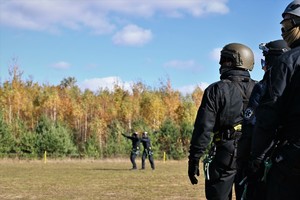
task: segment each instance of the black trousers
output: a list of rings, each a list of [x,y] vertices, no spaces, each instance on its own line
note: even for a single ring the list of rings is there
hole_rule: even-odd
[[[232,187],[234,183],[235,179],[236,171],[235,169],[229,169],[223,168],[215,164],[217,163],[213,161],[212,162],[209,168],[210,180],[205,180],[205,190],[206,198],[209,200],[228,200],[232,199]]]
[[[248,182],[248,180],[245,180],[240,186],[240,184],[244,179],[246,176],[246,169],[248,166],[248,162],[244,161],[244,162],[239,161],[238,166],[235,182],[235,184],[236,199],[239,200],[242,198],[245,189],[245,185],[247,184],[247,188],[246,199],[249,200],[266,200],[266,185],[265,181],[261,181],[262,176],[263,178],[264,168],[260,169],[260,174],[259,179],[252,182]]]
[[[135,160],[138,155],[139,155],[139,151],[135,150],[132,150],[130,156],[130,160],[132,164],[132,169],[137,169],[137,166]]]
[[[291,144],[283,147],[274,159],[273,164],[267,176],[267,200],[281,200],[285,199],[294,200],[300,200],[300,147]]]
[[[216,147],[216,152],[215,156],[210,164],[209,169],[209,175],[210,179],[205,181],[205,192],[207,200],[228,200],[232,199],[232,189],[235,182],[235,178],[237,170],[236,167],[236,149],[234,140],[230,140],[224,142]]]
[[[268,176],[267,183],[267,200],[283,200],[287,199],[292,200],[299,200],[300,198],[300,175],[296,176],[288,176],[284,173],[276,166],[275,166],[270,169]]]
[[[150,150],[145,149],[143,152],[142,157],[142,169],[145,169],[145,161],[148,156],[148,158],[152,169],[155,169],[153,154],[154,153]]]

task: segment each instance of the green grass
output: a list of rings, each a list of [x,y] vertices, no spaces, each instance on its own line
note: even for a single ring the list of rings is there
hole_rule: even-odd
[[[204,183],[203,172],[200,176],[198,185],[191,185],[187,175],[187,161],[155,161],[156,166],[156,170],[152,171],[149,162],[146,163],[146,170],[129,170],[131,166],[129,159],[117,159],[113,160],[48,160],[46,164],[42,161],[6,160],[0,160],[0,200],[12,199],[59,200],[95,200],[99,199],[104,200],[133,200],[137,199],[142,200],[194,200],[205,199],[204,190]],[[140,160],[136,163],[141,166]]]

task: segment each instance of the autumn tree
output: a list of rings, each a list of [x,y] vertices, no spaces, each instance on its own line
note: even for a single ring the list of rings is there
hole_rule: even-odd
[[[186,155],[198,107],[202,101],[203,91],[197,86],[191,95],[182,96],[180,92],[173,89],[169,79],[157,89],[152,89],[141,82],[133,83],[130,91],[116,83],[113,89],[102,88],[95,92],[88,89],[82,91],[76,84],[77,80],[73,77],[64,78],[59,85],[39,84],[30,79],[25,82],[22,78],[22,72],[15,61],[9,68],[10,79],[1,83],[0,89],[0,108],[2,128],[2,136],[1,141],[12,146],[11,150],[4,150],[8,153],[13,152],[22,155],[40,156],[44,150],[50,151],[53,155],[62,156],[72,153],[77,153],[83,156],[90,156],[99,158],[124,155],[130,151],[131,145],[121,136],[121,132],[130,134],[134,131],[147,131],[153,142],[153,147],[157,153],[166,152],[170,158],[180,159]]]
[[[200,106],[204,92],[203,91],[198,85],[193,92],[192,94],[192,98],[197,108]]]

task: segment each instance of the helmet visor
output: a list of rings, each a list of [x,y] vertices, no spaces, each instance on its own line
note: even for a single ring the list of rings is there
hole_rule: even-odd
[[[263,51],[264,52],[268,52],[269,50],[269,49],[266,45],[266,43],[263,43],[259,44],[259,49]]]
[[[266,65],[266,61],[263,59],[261,59],[261,66],[263,69]]]

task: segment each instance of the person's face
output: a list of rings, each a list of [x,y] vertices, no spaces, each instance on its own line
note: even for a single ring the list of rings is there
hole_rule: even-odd
[[[286,14],[283,19],[280,23],[282,27],[281,30],[282,33],[284,33],[291,30],[292,29],[296,26],[299,26],[300,22],[300,18],[298,17],[296,17],[290,14]]]
[[[282,26],[281,31],[283,33],[284,33],[292,29],[294,26],[292,19],[284,19],[281,23]]]

